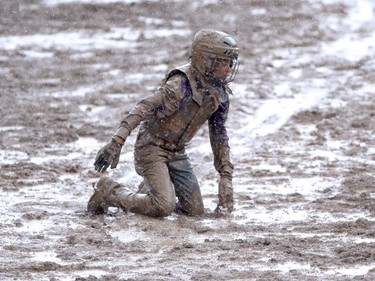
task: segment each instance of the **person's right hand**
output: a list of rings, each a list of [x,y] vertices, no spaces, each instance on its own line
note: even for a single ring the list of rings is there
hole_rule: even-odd
[[[109,166],[110,165],[111,165],[111,169],[117,168],[116,167],[118,163],[121,152],[121,151],[123,144],[121,144],[112,139],[109,143],[102,147],[98,152],[94,163],[95,169],[95,170],[99,172],[104,173]]]

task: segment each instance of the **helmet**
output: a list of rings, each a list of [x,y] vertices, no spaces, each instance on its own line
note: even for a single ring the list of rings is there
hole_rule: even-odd
[[[211,82],[215,84],[224,85],[234,80],[239,66],[238,57],[239,49],[235,40],[229,35],[220,31],[209,29],[202,29],[195,36],[192,43],[192,51],[191,62],[194,67]]]

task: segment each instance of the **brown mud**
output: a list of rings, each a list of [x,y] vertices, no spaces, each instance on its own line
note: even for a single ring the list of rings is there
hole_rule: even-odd
[[[358,280],[375,280],[375,139],[374,49],[356,61],[323,52],[322,46],[332,44],[348,33],[356,40],[371,37],[375,24],[369,21],[351,30],[349,17],[353,8],[346,2],[332,1],[139,1],[107,4],[71,3],[49,6],[38,0],[2,0],[0,4],[0,189],[2,193],[0,201],[0,280],[265,280]],[[93,170],[93,161],[97,151],[113,134],[121,117],[139,100],[155,91],[168,68],[186,63],[193,34],[206,26],[232,33],[242,48],[240,72],[233,86],[234,92],[228,126],[236,171],[234,176],[235,212],[231,215],[216,216],[213,211],[216,203],[216,177],[207,140],[207,128],[202,128],[188,150],[202,186],[206,209],[204,217],[194,218],[175,214],[165,219],[155,219],[114,210],[112,216],[90,216],[85,211],[87,202],[100,175]],[[108,174],[136,188],[139,179],[133,171],[132,148],[136,131],[125,146],[119,167]],[[256,124],[257,118],[268,103],[274,101],[273,112],[265,110],[266,117]],[[74,34],[80,34],[85,40],[74,42]],[[108,41],[114,46],[129,43],[124,47],[104,47]],[[307,99],[321,95],[316,104]],[[56,42],[48,35],[61,34]],[[289,85],[285,92],[276,85]],[[157,31],[172,34],[155,36]],[[303,95],[296,107],[290,106]],[[118,36],[112,31],[123,28]],[[137,32],[137,38],[129,38]]]

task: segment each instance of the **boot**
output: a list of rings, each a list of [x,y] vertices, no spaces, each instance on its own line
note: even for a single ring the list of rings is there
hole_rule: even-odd
[[[98,215],[102,214],[107,213],[109,207],[120,207],[118,203],[118,198],[116,198],[116,190],[122,186],[110,178],[105,176],[101,177],[94,188],[95,190],[93,194],[90,198],[88,202],[87,209],[88,213]]]

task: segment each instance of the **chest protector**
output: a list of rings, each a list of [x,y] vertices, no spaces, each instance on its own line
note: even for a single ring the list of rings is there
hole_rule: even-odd
[[[199,79],[191,65],[188,64],[171,71],[165,78],[165,82],[176,74],[184,74],[188,81],[188,86],[183,96],[178,105],[178,109],[169,115],[164,115],[163,112],[157,113],[145,123],[147,130],[154,136],[160,140],[163,140],[164,146],[170,146],[175,149],[181,149],[192,139],[202,125],[210,118],[212,114],[229,101],[228,93],[231,93],[229,88],[226,86],[215,87],[207,83],[202,82],[203,79]],[[175,89],[175,91],[184,91],[181,89]],[[191,91],[189,90],[190,85]]]

